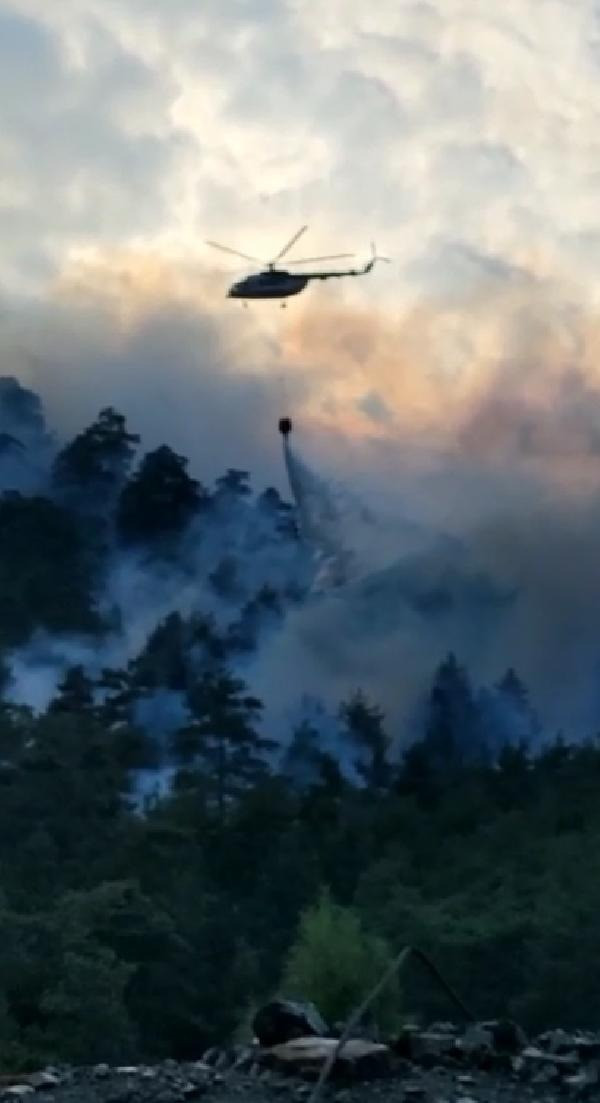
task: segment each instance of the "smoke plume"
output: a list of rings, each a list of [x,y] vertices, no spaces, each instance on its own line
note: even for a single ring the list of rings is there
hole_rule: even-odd
[[[331,708],[359,688],[384,708],[394,734],[401,741],[435,667],[450,649],[467,665],[475,684],[490,684],[513,665],[527,684],[548,729],[584,735],[598,723],[600,581],[597,569],[599,539],[600,378],[597,366],[598,321],[591,307],[559,284],[540,277],[493,279],[467,301],[445,299],[399,304],[399,313],[357,310],[350,300],[309,297],[276,323],[266,311],[230,313],[212,282],[192,271],[175,273],[147,258],[124,257],[68,272],[50,299],[8,304],[0,337],[5,372],[40,394],[48,423],[60,443],[91,421],[105,404],[121,410],[147,450],[165,441],[190,458],[191,473],[207,486],[230,466],[250,471],[255,492],[271,484],[295,499],[305,548],[320,568],[305,602],[291,606],[238,667],[267,705],[267,725],[283,739],[291,711],[306,693]],[[119,610],[120,625],[95,661],[114,665],[132,656],[160,618],[173,609],[214,613],[225,625],[224,612],[205,580],[226,546],[234,549],[245,570],[244,594],[268,581],[285,584],[307,571],[306,560],[252,549],[249,521],[243,510],[233,526],[206,540],[189,538],[184,569],[156,575],[140,562],[122,556],[112,564],[103,601]],[[48,691],[47,669],[72,659],[73,644],[36,640],[14,659],[15,693],[40,701]],[[276,426],[281,413],[294,415],[294,438],[283,463]],[[36,430],[49,454],[53,446],[39,417]],[[0,430],[19,439],[19,424],[3,421]]]

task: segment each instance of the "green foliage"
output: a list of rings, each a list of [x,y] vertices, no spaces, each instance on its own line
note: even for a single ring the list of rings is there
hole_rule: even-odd
[[[335,904],[329,891],[323,891],[317,904],[306,910],[301,917],[297,936],[288,956],[282,983],[284,988],[292,996],[312,1000],[330,1023],[346,1021],[391,963],[393,957],[383,939],[365,930],[355,910]],[[400,1000],[398,983],[391,983],[378,998],[374,1011],[378,1025],[385,1029],[391,1029],[400,1022]]]
[[[175,736],[174,747],[182,762],[187,762],[195,767],[198,779],[208,799],[214,801],[222,820],[228,802],[263,777],[266,769],[263,753],[273,748],[271,742],[261,737],[256,726],[263,706],[258,699],[247,693],[244,683],[224,670],[206,674],[188,691],[188,702],[192,717],[192,722]]]
[[[82,943],[65,950],[54,986],[44,993],[40,1005],[42,1013],[48,1018],[43,1041],[53,1051],[60,1050],[66,1059],[75,1063],[105,1060],[117,1062],[132,1058],[136,1054],[131,1023],[124,1006],[124,991],[133,971],[132,967],[118,961],[114,953],[88,943]]]
[[[206,584],[229,611],[228,626],[198,612],[186,618],[174,611],[156,626],[126,669],[105,669],[97,680],[78,664],[66,670],[46,713],[0,702],[0,1064],[12,1068],[54,1061],[134,1060],[200,1056],[208,1045],[226,1041],[244,1015],[283,984],[290,995],[313,999],[329,1019],[346,1018],[390,962],[390,948],[421,946],[480,1017],[511,1015],[528,1027],[596,1025],[600,1020],[600,739],[573,747],[561,739],[539,752],[540,726],[523,683],[512,669],[493,687],[476,693],[467,672],[451,654],[437,668],[423,703],[421,736],[400,762],[393,762],[383,712],[359,693],[341,704],[338,717],[343,763],[325,751],[318,724],[300,724],[280,762],[263,731],[263,705],[231,670],[240,653],[254,650],[261,631],[282,616],[292,588],[278,580],[249,595],[245,567],[266,530],[271,547],[294,532],[288,509],[273,489],[252,503],[246,472],[229,470],[209,497],[187,473],[185,460],[164,447],[148,454],[128,481],[136,438],[116,411],[108,409],[58,455],[53,474],[55,501],[13,494],[0,496],[0,690],[6,690],[10,651],[41,629],[55,634],[99,631],[94,599],[116,530],[141,558],[154,556],[153,566],[185,573],[181,537],[200,508],[211,536],[241,518],[249,521],[246,545],[221,546],[206,564]],[[415,966],[382,998],[376,1012],[383,1030],[394,1028],[403,1006],[425,1019],[450,1017],[454,1010]],[[138,726],[138,704],[150,709],[160,691],[181,695],[190,719],[171,739],[165,731],[150,739]],[[33,437],[45,433],[39,409],[29,395],[0,385],[0,399]],[[172,791],[142,807],[139,770],[179,767]]]

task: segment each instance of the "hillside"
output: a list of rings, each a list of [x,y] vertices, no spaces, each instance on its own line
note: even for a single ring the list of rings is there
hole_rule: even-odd
[[[306,697],[302,665],[290,665],[271,693],[289,704],[288,722],[274,726],[268,697],[258,697],[251,676],[266,644],[273,648],[287,623],[321,600],[313,584],[323,563],[303,537],[298,509],[271,487],[254,493],[248,473],[231,469],[209,487],[190,474],[186,460],[166,444],[144,454],[121,413],[109,408],[70,442],[55,442],[36,397],[11,379],[0,386],[3,494],[0,500],[0,639],[3,673],[0,733],[0,1052],[5,1068],[194,1059],[243,1031],[251,1009],[275,991],[295,985],[303,997],[333,969],[334,1002],[343,1018],[374,967],[409,942],[427,950],[480,1019],[511,1016],[531,1032],[555,1026],[597,1028],[600,1022],[599,939],[600,746],[594,732],[574,743],[543,727],[521,677],[510,665],[493,685],[477,686],[460,656],[435,654],[410,727],[405,730],[359,687],[334,703]],[[362,604],[392,616],[391,593],[403,617],[407,601],[420,608],[433,641],[448,600],[493,609],[507,599],[461,570],[446,577],[446,590],[424,590],[420,570],[391,568],[358,580],[334,598],[342,612]],[[407,1018],[448,1018],[446,1000],[413,971],[386,1013],[397,1026]],[[324,922],[317,976],[289,972],[308,911]]]

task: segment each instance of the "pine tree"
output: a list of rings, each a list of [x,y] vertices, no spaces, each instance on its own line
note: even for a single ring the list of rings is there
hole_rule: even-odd
[[[0,497],[0,645],[13,646],[24,641],[36,629],[43,628],[50,632],[91,632],[99,627],[99,619],[94,611],[92,590],[94,567],[89,547],[83,534],[67,510],[42,497],[27,497],[11,492]]]
[[[275,532],[279,538],[288,539],[298,539],[298,530],[294,515],[293,507],[282,499],[278,491],[274,487],[269,487],[257,498],[256,505],[257,512],[271,523]]]
[[[436,670],[428,702],[423,748],[432,766],[445,772],[455,770],[468,763],[482,762],[486,756],[479,717],[466,671],[458,663],[455,657],[451,652]]]
[[[305,719],[293,731],[291,741],[285,752],[282,762],[281,771],[284,776],[290,779],[293,785],[302,789],[318,783],[322,774],[324,753],[320,747],[320,736],[317,728]]]
[[[496,697],[504,710],[505,742],[534,744],[540,736],[541,726],[538,718],[530,702],[526,686],[516,673],[513,668],[509,668],[496,687]]]
[[[215,569],[209,574],[208,579],[209,584],[216,594],[222,599],[229,602],[234,602],[242,598],[243,590],[239,578],[239,565],[237,559],[231,555],[227,555],[220,559]]]
[[[128,431],[125,417],[110,406],[101,411],[94,423],[79,434],[57,456],[54,462],[52,475],[54,485],[58,493],[69,501],[92,512],[97,512],[113,501],[125,480],[140,437]]]
[[[186,653],[186,627],[180,612],[172,612],[150,633],[143,649],[130,666],[130,670],[133,682],[140,691],[151,691],[160,688],[183,692],[188,686],[188,667]]]
[[[247,498],[251,495],[251,489],[249,483],[249,472],[230,467],[224,476],[219,477],[216,481],[216,488],[215,499],[218,504],[224,502],[232,503],[239,500]]]
[[[98,708],[98,713],[106,725],[129,723],[131,719],[131,711],[136,698],[136,693],[132,683],[132,678],[128,670],[104,668],[97,683],[98,688],[103,696]]]
[[[188,475],[186,459],[164,445],[144,456],[138,470],[124,487],[120,496],[117,511],[117,528],[122,541],[133,544],[165,542],[179,536],[206,501],[206,494],[200,483]]]
[[[340,717],[345,729],[345,734],[358,753],[354,761],[355,770],[369,788],[381,789],[390,783],[390,769],[387,757],[389,738],[383,728],[384,715],[376,706],[370,705],[364,695],[359,691],[340,707]]]
[[[259,636],[262,630],[269,625],[277,624],[282,618],[282,609],[280,597],[277,591],[268,585],[263,585],[255,596],[245,604],[237,621],[230,626],[228,633],[228,643],[231,648],[241,651],[252,651],[257,645]]]
[[[187,698],[192,720],[188,726],[175,735],[174,749],[181,761],[193,764],[213,799],[222,822],[228,802],[253,784],[268,771],[264,756],[275,745],[259,735],[256,726],[262,710],[261,701],[247,693],[244,682],[223,670],[215,673],[205,673],[188,693]]]
[[[49,713],[92,713],[94,709],[94,683],[86,673],[83,665],[75,665],[67,669],[62,680],[58,685],[58,692],[51,702],[48,709]]]

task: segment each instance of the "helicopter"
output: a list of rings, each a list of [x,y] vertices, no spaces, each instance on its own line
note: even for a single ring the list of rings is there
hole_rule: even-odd
[[[298,240],[308,227],[304,225],[287,243],[271,261],[267,262],[230,248],[213,241],[205,241],[210,246],[248,261],[266,266],[264,270],[232,284],[227,293],[228,298],[243,299],[283,299],[297,294],[304,290],[311,280],[337,278],[367,274],[378,260],[389,262],[389,258],[376,255],[375,244],[371,245],[372,257],[363,267],[326,271],[309,271],[298,275],[276,267],[277,264]],[[332,256],[308,258],[289,262],[296,265],[348,258],[355,256],[349,252]]]

